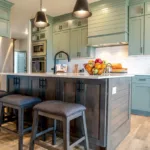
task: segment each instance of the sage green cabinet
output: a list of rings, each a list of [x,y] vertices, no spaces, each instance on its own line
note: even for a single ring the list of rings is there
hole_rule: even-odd
[[[145,5],[145,14],[148,15],[150,14],[150,2],[146,2]]]
[[[86,27],[82,28],[81,29],[81,46],[80,50],[81,54],[81,57],[90,57],[88,54],[87,46],[88,42],[88,28]]]
[[[4,7],[0,7],[0,18],[2,18],[6,20],[9,20],[10,16],[10,10],[9,9]]]
[[[0,36],[9,37],[10,37],[10,22],[8,20],[2,19],[0,17]]]
[[[142,4],[133,5],[129,7],[129,16],[130,18],[133,17],[137,17],[145,15],[144,14],[144,3],[140,3]]]
[[[13,3],[3,0],[0,0],[0,36],[9,37],[10,37],[10,11],[13,4]]]
[[[146,15],[148,16],[145,16],[145,38],[144,43],[145,41],[144,53],[145,55],[149,55],[150,53],[150,15]]]
[[[82,27],[84,28],[80,28],[72,29],[71,31],[70,38],[71,36],[70,41],[70,54],[72,58],[79,57],[88,57],[87,48],[88,40],[87,35],[88,37],[88,31],[87,27]]]
[[[57,52],[62,51],[64,51],[68,53],[69,53],[69,49],[70,45],[69,42],[70,38],[70,34],[69,30],[67,30],[65,31],[57,32],[53,33],[53,57]],[[58,59],[65,59],[65,56],[62,54],[61,53],[58,57],[60,58]]]
[[[134,83],[132,85],[132,110],[148,112],[150,112],[150,87],[149,85]]]
[[[72,29],[71,32],[70,36],[71,34],[70,41],[70,54],[71,58],[78,57],[80,56],[80,52],[81,42],[81,34],[80,29],[76,28],[78,29]]]
[[[141,17],[131,18],[129,21],[129,55],[142,55],[143,53],[143,49],[144,45],[143,47],[144,33],[144,18],[143,16]]]
[[[148,75],[138,75],[132,78],[132,113],[138,115],[150,116],[150,76]]]

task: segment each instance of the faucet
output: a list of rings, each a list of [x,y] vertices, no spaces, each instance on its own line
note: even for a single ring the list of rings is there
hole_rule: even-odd
[[[54,69],[53,70],[55,75],[56,71],[56,61],[57,55],[59,55],[61,53],[67,54],[66,55],[69,63],[71,59],[70,58],[69,54],[63,51],[59,51],[61,52],[57,52],[55,55],[54,60]]]

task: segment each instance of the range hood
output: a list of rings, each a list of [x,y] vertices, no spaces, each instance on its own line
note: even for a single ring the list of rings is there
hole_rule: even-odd
[[[128,44],[128,0],[117,0],[109,1],[111,0],[106,0],[104,1],[100,1],[93,3],[90,5],[93,15],[88,20],[88,46],[99,47],[107,46],[126,45]]]
[[[128,45],[128,33],[124,32],[122,33],[116,33],[111,35],[97,36],[92,37],[88,37],[88,46],[97,47],[104,47],[113,46]]]

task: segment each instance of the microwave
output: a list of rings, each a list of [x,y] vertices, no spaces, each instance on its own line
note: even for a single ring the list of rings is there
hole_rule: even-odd
[[[32,56],[42,56],[46,55],[47,47],[47,42],[45,41],[39,41],[37,42],[33,42],[32,49]]]

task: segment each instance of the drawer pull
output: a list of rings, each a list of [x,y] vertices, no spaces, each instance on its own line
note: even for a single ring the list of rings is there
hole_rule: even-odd
[[[146,79],[139,79],[139,81],[146,81]]]

